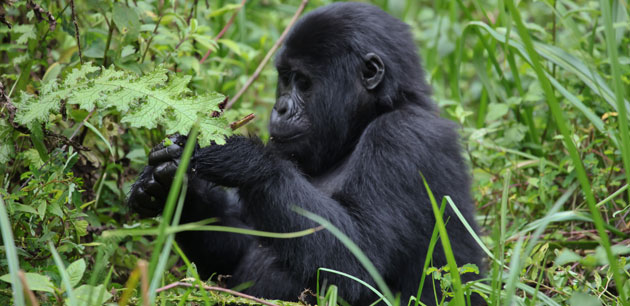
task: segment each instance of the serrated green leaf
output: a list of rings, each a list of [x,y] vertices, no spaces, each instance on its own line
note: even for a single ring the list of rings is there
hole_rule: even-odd
[[[60,99],[58,99],[56,95],[45,95],[40,99],[36,99],[31,95],[24,93],[20,96],[20,101],[18,105],[18,111],[15,119],[19,124],[26,125],[35,121],[47,121],[49,113],[60,108]]]
[[[11,126],[4,120],[0,118],[0,163],[4,164],[8,162],[12,157],[14,153],[13,141],[12,137],[13,130]]]
[[[70,279],[70,282],[73,287],[77,286],[81,280],[83,276],[86,269],[86,264],[83,258],[78,260],[72,263],[66,268],[66,272],[67,272]]]
[[[35,29],[34,25],[28,24],[23,24],[19,25],[16,25],[12,27],[12,32],[16,34],[20,34],[19,38],[16,39],[16,43],[19,44],[25,44],[27,43],[29,39],[36,39],[36,36]]]
[[[210,93],[202,95],[194,95],[188,87],[192,76],[182,76],[170,75],[168,70],[160,68],[141,77],[137,77],[127,72],[115,70],[113,66],[108,69],[101,69],[88,63],[72,71],[60,86],[54,79],[43,86],[39,97],[23,94],[23,101],[19,104],[17,121],[22,124],[34,121],[46,122],[50,113],[58,111],[60,99],[66,99],[68,104],[76,104],[82,109],[90,111],[96,108],[114,108],[123,115],[121,121],[137,128],[154,128],[161,124],[169,134],[176,133],[187,134],[192,126],[199,120],[201,129],[198,140],[202,146],[208,145],[213,141],[217,143],[224,143],[224,136],[232,134],[226,119],[211,117],[212,113],[219,110],[218,106],[224,99],[223,95],[216,93]]]
[[[25,275],[26,282],[30,290],[35,291],[42,291],[51,293],[55,293],[54,290],[55,287],[48,276],[43,275],[36,273],[27,272]],[[2,276],[1,275],[0,280],[11,283],[10,274],[6,274]]]
[[[201,147],[205,147],[210,145],[213,140],[217,144],[221,145],[225,144],[225,137],[231,135],[233,131],[229,128],[229,124],[225,118],[221,117],[217,118],[203,118],[200,122],[200,133],[198,138],[198,142]]]

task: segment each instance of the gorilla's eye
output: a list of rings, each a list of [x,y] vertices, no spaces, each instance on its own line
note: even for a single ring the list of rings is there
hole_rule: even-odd
[[[305,75],[301,73],[297,72],[296,72],[294,76],[294,80],[295,84],[299,90],[303,92],[309,89],[311,85],[311,82],[309,78]]]
[[[283,86],[287,86],[289,85],[291,78],[291,73],[289,72],[279,71],[278,77]]]

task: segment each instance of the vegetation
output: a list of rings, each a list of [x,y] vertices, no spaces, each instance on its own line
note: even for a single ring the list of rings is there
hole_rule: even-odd
[[[0,227],[3,244],[0,250],[0,300],[8,304],[100,305],[105,303],[132,304],[221,304],[225,303],[295,305],[287,302],[255,300],[217,287],[218,278],[202,279],[172,238],[174,233],[183,229],[232,230],[202,223],[179,225],[178,189],[186,186],[180,172],[161,220],[141,220],[130,214],[124,200],[149,151],[169,133],[191,131],[202,146],[232,133],[229,123],[253,113],[258,118],[242,128],[243,120],[232,126],[239,133],[252,133],[268,138],[265,126],[274,97],[276,74],[271,65],[260,66],[304,1],[150,0],[116,1],[76,0],[0,0]],[[376,4],[411,25],[442,115],[461,124],[462,143],[471,165],[482,235],[473,237],[487,250],[488,266],[483,282],[461,284],[460,273],[474,273],[476,267],[432,267],[429,260],[423,272],[442,283],[453,300],[439,303],[464,305],[463,291],[479,292],[492,305],[630,305],[630,170],[629,100],[630,86],[630,8],[626,0],[549,0],[535,1],[494,0],[452,1],[375,0]],[[393,297],[365,256],[344,235],[318,216],[308,215],[344,242],[370,271],[379,287],[374,289],[390,305],[418,304],[415,297]],[[341,304],[334,284],[314,289],[321,293],[320,304]],[[436,218],[446,205],[454,206],[450,198],[432,200]],[[285,234],[249,232],[283,239],[312,233],[306,232]],[[444,240],[444,222],[437,222],[432,241]],[[330,0],[311,0],[305,10],[328,4]]]

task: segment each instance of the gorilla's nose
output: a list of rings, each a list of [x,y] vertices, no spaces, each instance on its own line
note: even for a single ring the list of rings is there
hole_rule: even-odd
[[[281,103],[281,101],[279,101],[274,105],[273,110],[278,113],[276,114],[282,117],[283,116],[285,116],[288,111],[288,103],[284,102],[285,103]]]
[[[289,98],[285,97],[280,97],[276,102],[274,105],[272,112],[272,118],[275,112],[277,118],[281,120],[286,120],[290,115],[290,105],[291,103]]]

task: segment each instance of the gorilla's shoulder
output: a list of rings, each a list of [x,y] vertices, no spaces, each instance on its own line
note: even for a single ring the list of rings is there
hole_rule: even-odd
[[[412,152],[428,146],[434,149],[438,149],[443,148],[449,150],[457,146],[459,139],[457,131],[457,124],[447,119],[442,118],[436,114],[427,111],[419,107],[406,107],[382,114],[368,125],[363,134],[360,141],[373,146],[380,144],[398,149],[401,152]]]

